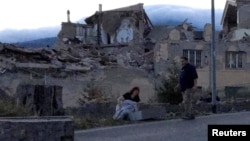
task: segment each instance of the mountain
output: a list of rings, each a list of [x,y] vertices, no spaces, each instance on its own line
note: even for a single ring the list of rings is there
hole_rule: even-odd
[[[57,37],[51,37],[49,38],[44,38],[35,40],[20,42],[15,43],[13,44],[19,47],[34,48],[49,47],[53,46],[57,39]]]
[[[43,38],[54,37],[56,37],[61,27],[60,26],[56,26],[54,27],[48,27],[36,29],[32,29],[16,30],[8,29],[1,31],[0,32],[0,42],[12,43],[28,41],[35,40]]]
[[[153,25],[170,25],[175,26],[181,23],[185,20],[188,19],[187,23],[192,23],[193,26],[197,28],[197,30],[203,30],[205,24],[207,23],[211,23],[211,10],[209,9],[201,9],[186,7],[182,6],[168,5],[153,5],[151,6],[146,6],[144,7],[147,14]],[[222,17],[223,11],[223,9],[216,9],[215,12],[215,26],[216,30],[221,30],[221,27],[220,22]]]
[[[147,14],[151,21],[154,25],[170,25],[175,26],[181,23],[185,20],[188,19],[187,23],[192,23],[193,26],[197,28],[197,30],[202,30],[205,24],[207,23],[211,23],[211,10],[209,9],[200,9],[180,6],[168,5],[152,5],[150,6],[144,6],[144,8]],[[0,42],[15,43],[17,43],[23,46],[32,46],[31,43],[33,43],[35,47],[36,46],[42,46],[53,43],[51,39],[48,43],[42,43],[41,45],[37,45],[37,44],[42,42],[43,41],[48,41],[49,36],[50,37],[56,37],[60,30],[60,23],[58,23],[58,26],[54,27],[47,27],[38,29],[24,30],[6,30],[0,31]],[[215,18],[216,30],[221,30],[220,21],[223,13],[223,9],[217,9],[215,12]],[[85,23],[80,21],[84,21],[85,16],[78,21],[80,23]],[[22,43],[24,44],[20,43],[26,41],[30,41],[31,42]],[[40,42],[39,39],[43,39]]]

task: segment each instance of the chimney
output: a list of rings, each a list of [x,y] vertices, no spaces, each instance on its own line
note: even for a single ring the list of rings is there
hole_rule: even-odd
[[[67,22],[70,23],[70,12],[71,11],[67,10]]]
[[[99,4],[99,12],[102,12],[102,4]]]

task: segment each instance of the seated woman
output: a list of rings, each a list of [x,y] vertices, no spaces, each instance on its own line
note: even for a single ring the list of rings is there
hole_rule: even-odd
[[[117,103],[118,103],[116,107],[116,112],[114,116],[113,115],[113,119],[125,119],[127,116],[129,112],[133,112],[138,111],[138,108],[137,103],[141,101],[140,100],[139,94],[140,90],[139,87],[134,87],[128,92],[127,92],[121,96],[117,99]]]
[[[128,92],[127,92],[121,96],[117,99],[118,105],[121,105],[124,100],[131,100],[138,103],[139,101],[140,103],[139,91],[140,93],[139,87],[134,87]]]

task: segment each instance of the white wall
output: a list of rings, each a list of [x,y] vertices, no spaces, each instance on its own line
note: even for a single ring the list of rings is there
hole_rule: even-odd
[[[133,40],[134,36],[134,32],[133,25],[130,21],[129,19],[126,19],[122,20],[121,24],[118,30],[117,29],[117,34],[116,39],[118,43],[127,43],[132,40]]]
[[[234,31],[233,38],[232,40],[238,40],[242,39],[245,35],[246,32],[249,36],[250,34],[250,29],[238,29]]]

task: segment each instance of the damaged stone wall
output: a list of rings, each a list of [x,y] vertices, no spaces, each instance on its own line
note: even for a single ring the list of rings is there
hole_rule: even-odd
[[[236,0],[237,5],[238,19],[237,17],[238,23],[237,21],[238,25],[238,28],[248,28],[246,29],[250,28],[249,23],[250,23],[250,19],[248,15],[250,14],[250,9],[249,11],[250,3],[248,0]]]
[[[18,86],[21,85],[57,85],[63,87],[62,94],[62,99],[63,107],[74,106],[78,106],[78,100],[82,97],[82,93],[86,93],[84,90],[86,86],[93,82],[95,86],[105,89],[105,94],[109,101],[115,101],[117,97],[128,91],[135,86],[139,86],[141,89],[141,93],[142,101],[147,102],[154,97],[154,80],[151,74],[148,73],[147,64],[145,60],[145,53],[142,45],[138,45],[134,44],[129,47],[116,47],[96,48],[93,46],[85,46],[81,44],[66,44],[62,42],[56,44],[54,48],[46,48],[38,50],[32,49],[24,49],[13,46],[9,44],[1,44],[2,49],[0,52],[2,58],[1,62],[3,71],[0,77],[1,88],[10,95],[15,96],[14,94],[19,93]]]
[[[74,39],[76,35],[76,25],[71,23],[62,23],[61,27],[62,27],[58,35],[59,38],[64,39],[62,38]]]
[[[60,86],[39,85],[38,85],[19,85],[17,88],[17,94],[16,92],[17,102],[17,106],[19,106],[26,107],[33,115],[40,116],[57,116],[62,115],[64,114],[62,102],[62,87]]]
[[[250,2],[246,0],[242,0],[230,1],[228,0],[226,3],[222,19],[221,24],[222,22],[223,27],[222,36],[225,37],[229,38],[233,41],[240,40],[243,38],[244,38],[249,35],[250,32],[249,31],[250,25],[249,27],[250,20],[248,15],[250,14],[249,5],[250,7]]]
[[[103,91],[105,89],[104,97],[109,101],[114,101],[121,95],[128,91],[134,86],[138,86],[141,88],[141,92],[142,102],[146,102],[152,98],[154,93],[154,84],[150,78],[149,78],[145,72],[138,70],[119,68],[115,69],[108,69],[104,71],[100,71],[92,73],[86,75],[84,74],[67,75],[67,78],[54,78],[47,75],[46,82],[47,85],[58,85],[63,87],[62,94],[62,103],[64,108],[72,106],[79,106],[78,99],[82,97],[81,94],[85,93],[84,88],[88,85],[92,83],[95,87],[101,87]],[[21,94],[17,88],[19,84],[25,84],[29,85],[34,84],[40,85],[44,84],[44,78],[38,79],[31,79],[29,74],[20,74],[22,73],[15,74],[11,73],[13,77],[11,81],[9,76],[8,79],[8,85],[5,90],[12,88],[10,93],[14,93]],[[94,98],[91,102],[95,102]],[[7,83],[6,81],[2,83]],[[90,75],[89,78],[87,75]]]
[[[249,29],[250,28],[249,23],[250,25],[250,20],[249,16],[250,12],[250,3],[246,5],[244,5],[238,8],[238,12],[240,13],[238,18],[239,22],[238,28],[245,28]]]

